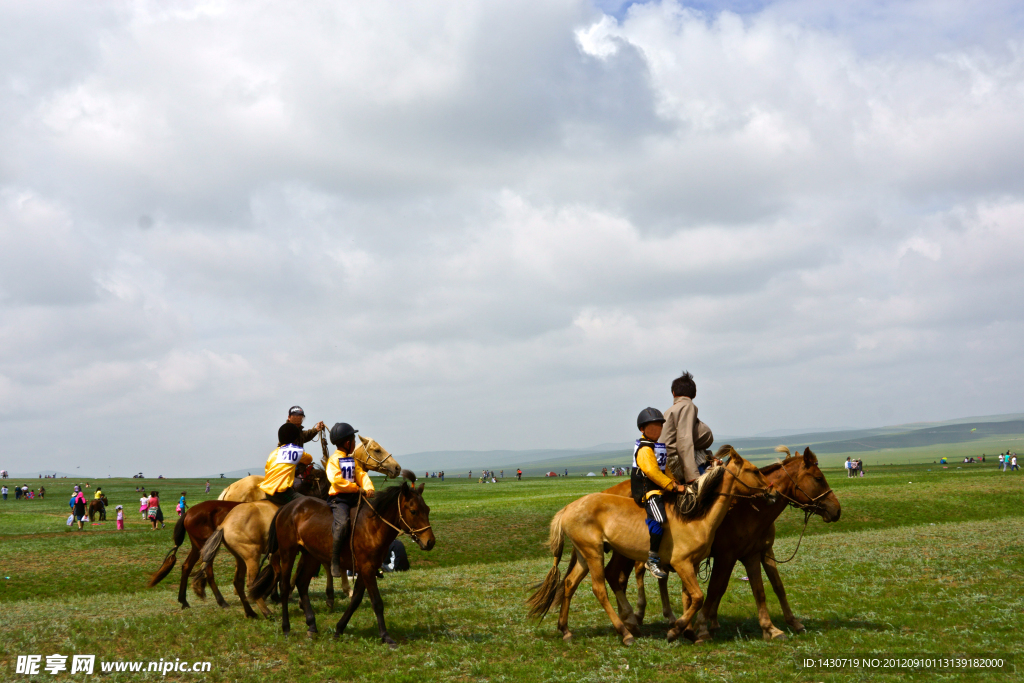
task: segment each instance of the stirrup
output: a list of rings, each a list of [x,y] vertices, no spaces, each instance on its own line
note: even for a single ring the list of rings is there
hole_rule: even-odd
[[[658,560],[649,559],[645,564],[645,568],[656,578],[660,580],[667,577],[667,572],[661,568]]]

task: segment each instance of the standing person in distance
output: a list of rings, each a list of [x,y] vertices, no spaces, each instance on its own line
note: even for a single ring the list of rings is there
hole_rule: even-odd
[[[340,564],[340,556],[350,533],[350,510],[358,505],[360,494],[369,496],[375,491],[374,486],[368,474],[352,456],[355,446],[355,436],[358,431],[347,423],[336,423],[330,430],[330,440],[337,448],[328,461],[326,469],[326,475],[331,484],[327,501],[333,513],[332,534],[333,540],[331,560],[331,574],[335,577],[340,577],[344,574]]]
[[[642,410],[637,419],[637,424],[642,436],[636,441],[631,472],[631,493],[635,502],[646,510],[647,516],[646,522],[650,536],[649,556],[645,566],[652,575],[659,579],[666,577],[667,573],[660,565],[660,544],[664,534],[663,524],[668,523],[665,508],[662,498],[665,491],[685,492],[685,486],[677,483],[666,470],[667,458],[666,445],[658,441],[662,434],[665,418],[659,410],[649,407]]]

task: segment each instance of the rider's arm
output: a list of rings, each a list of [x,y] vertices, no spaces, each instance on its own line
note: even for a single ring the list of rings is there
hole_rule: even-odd
[[[369,475],[360,465],[358,461],[355,464],[355,477],[361,488],[365,493],[370,494],[374,492],[375,488]]]
[[[700,476],[695,460],[693,436],[697,420],[697,411],[692,402],[684,401],[684,405],[680,411],[676,428],[676,435],[675,448],[683,468],[684,477],[686,482],[692,482]]]
[[[637,465],[650,480],[663,490],[671,490],[675,488],[675,484],[672,478],[659,469],[654,451],[648,446],[643,446],[638,451],[636,457]]]

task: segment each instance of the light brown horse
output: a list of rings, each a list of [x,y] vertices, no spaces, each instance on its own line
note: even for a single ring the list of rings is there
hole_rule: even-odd
[[[219,527],[204,544],[200,553],[201,564],[194,573],[201,578],[213,561],[220,546],[226,547],[236,559],[236,569],[233,582],[247,617],[256,616],[245,595],[245,584],[251,587],[256,578],[260,558],[265,554],[271,520],[279,507],[266,499],[244,503],[233,509],[226,515]],[[391,454],[372,439],[360,436],[360,443],[352,455],[365,469],[384,473],[389,476],[401,474],[402,470]],[[328,607],[333,609],[334,601],[333,577],[327,572],[325,591]],[[265,616],[269,616],[269,610],[262,598],[256,604]],[[351,596],[347,578],[344,574],[341,578],[342,589]],[[326,483],[323,494],[314,497],[326,499]],[[315,575],[319,565],[308,568]]]
[[[372,606],[376,616],[381,640],[393,648],[398,646],[387,632],[376,574],[391,544],[400,533],[408,533],[421,549],[429,552],[436,541],[429,520],[429,508],[422,496],[424,485],[414,486],[404,481],[400,486],[389,487],[361,501],[352,532],[350,545],[343,551],[340,561],[342,566],[352,570],[357,574],[354,593],[346,611],[336,625],[335,634],[341,636],[354,612],[360,604],[365,592],[369,592]],[[280,586],[283,632],[287,635],[290,631],[288,603],[292,587],[297,588],[309,635],[317,633],[315,615],[309,602],[308,587],[316,566],[331,564],[333,514],[326,503],[304,497],[283,506],[273,521],[269,546],[271,557],[270,565],[263,570],[250,592],[250,598],[257,601],[268,594],[276,579]],[[302,554],[294,582],[290,580],[296,556]],[[406,470],[405,476],[414,484],[416,476]]]
[[[780,463],[774,463],[760,469],[781,497],[773,505],[761,505],[747,499],[738,499],[726,516],[715,536],[710,555],[714,563],[705,601],[697,619],[699,630],[697,643],[712,640],[712,632],[718,629],[717,610],[728,583],[736,560],[744,562],[757,608],[764,640],[785,639],[785,634],[773,625],[767,610],[766,598],[760,571],[762,565],[782,606],[785,619],[794,632],[801,633],[805,629],[792,613],[776,564],[772,548],[775,536],[774,522],[788,504],[812,514],[819,514],[826,523],[837,521],[841,513],[840,504],[818,467],[817,458],[808,447],[802,456],[793,456]],[[635,569],[638,589],[638,599],[635,614],[639,623],[643,622],[646,599],[643,581],[644,563],[636,563],[614,552],[606,568],[606,575],[614,593],[624,583],[630,569]],[[676,620],[668,600],[667,579],[658,580],[664,616],[671,621]],[[616,495],[630,496],[628,481],[605,491]],[[780,447],[776,451],[790,454],[788,448]]]
[[[565,506],[551,521],[549,544],[555,562],[545,579],[528,601],[531,616],[542,617],[556,601],[561,603],[558,627],[567,642],[573,637],[568,628],[569,605],[575,591],[587,573],[591,574],[593,591],[626,645],[631,645],[638,627],[623,593],[615,593],[620,607],[628,612],[625,621],[612,608],[606,592],[603,556],[605,544],[634,561],[646,560],[649,548],[645,511],[628,498],[596,492]],[[730,458],[725,466],[712,469],[699,480],[696,503],[685,518],[676,509],[677,495],[666,493],[667,525],[660,552],[682,578],[684,614],[667,633],[671,642],[681,635],[692,641],[697,639],[689,625],[704,599],[696,574],[695,565],[708,555],[716,531],[735,496],[766,498],[773,503],[777,497],[769,483],[755,466],[745,460],[730,446],[722,446],[717,456]],[[560,578],[558,567],[567,535],[582,562],[569,564],[564,582]]]

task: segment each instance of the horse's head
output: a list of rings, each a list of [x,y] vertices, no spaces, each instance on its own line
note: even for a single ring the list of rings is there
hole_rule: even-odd
[[[407,532],[422,550],[429,551],[434,547],[436,539],[430,525],[429,516],[430,509],[423,497],[424,484],[415,485],[415,475],[407,470],[401,471],[409,481],[403,482],[399,503],[400,520],[404,526],[403,530]]]
[[[402,468],[388,451],[384,449],[374,440],[359,435],[360,444],[356,447],[353,456],[365,470],[378,472],[384,474],[389,478],[398,478],[402,472]]]
[[[794,500],[799,507],[820,515],[826,523],[837,521],[842,513],[840,503],[819,468],[816,455],[807,446],[802,456],[798,453],[781,464],[785,474],[777,478],[780,489],[788,486],[789,491],[787,495]],[[780,446],[777,450],[789,454],[789,449]]]
[[[724,445],[716,452],[715,457],[720,460],[728,459],[725,465],[726,469],[732,476],[735,485],[732,490],[742,496],[759,496],[765,498],[769,504],[774,504],[778,498],[778,493],[774,489],[774,485],[763,475],[759,469],[750,462],[746,460],[730,445]]]

